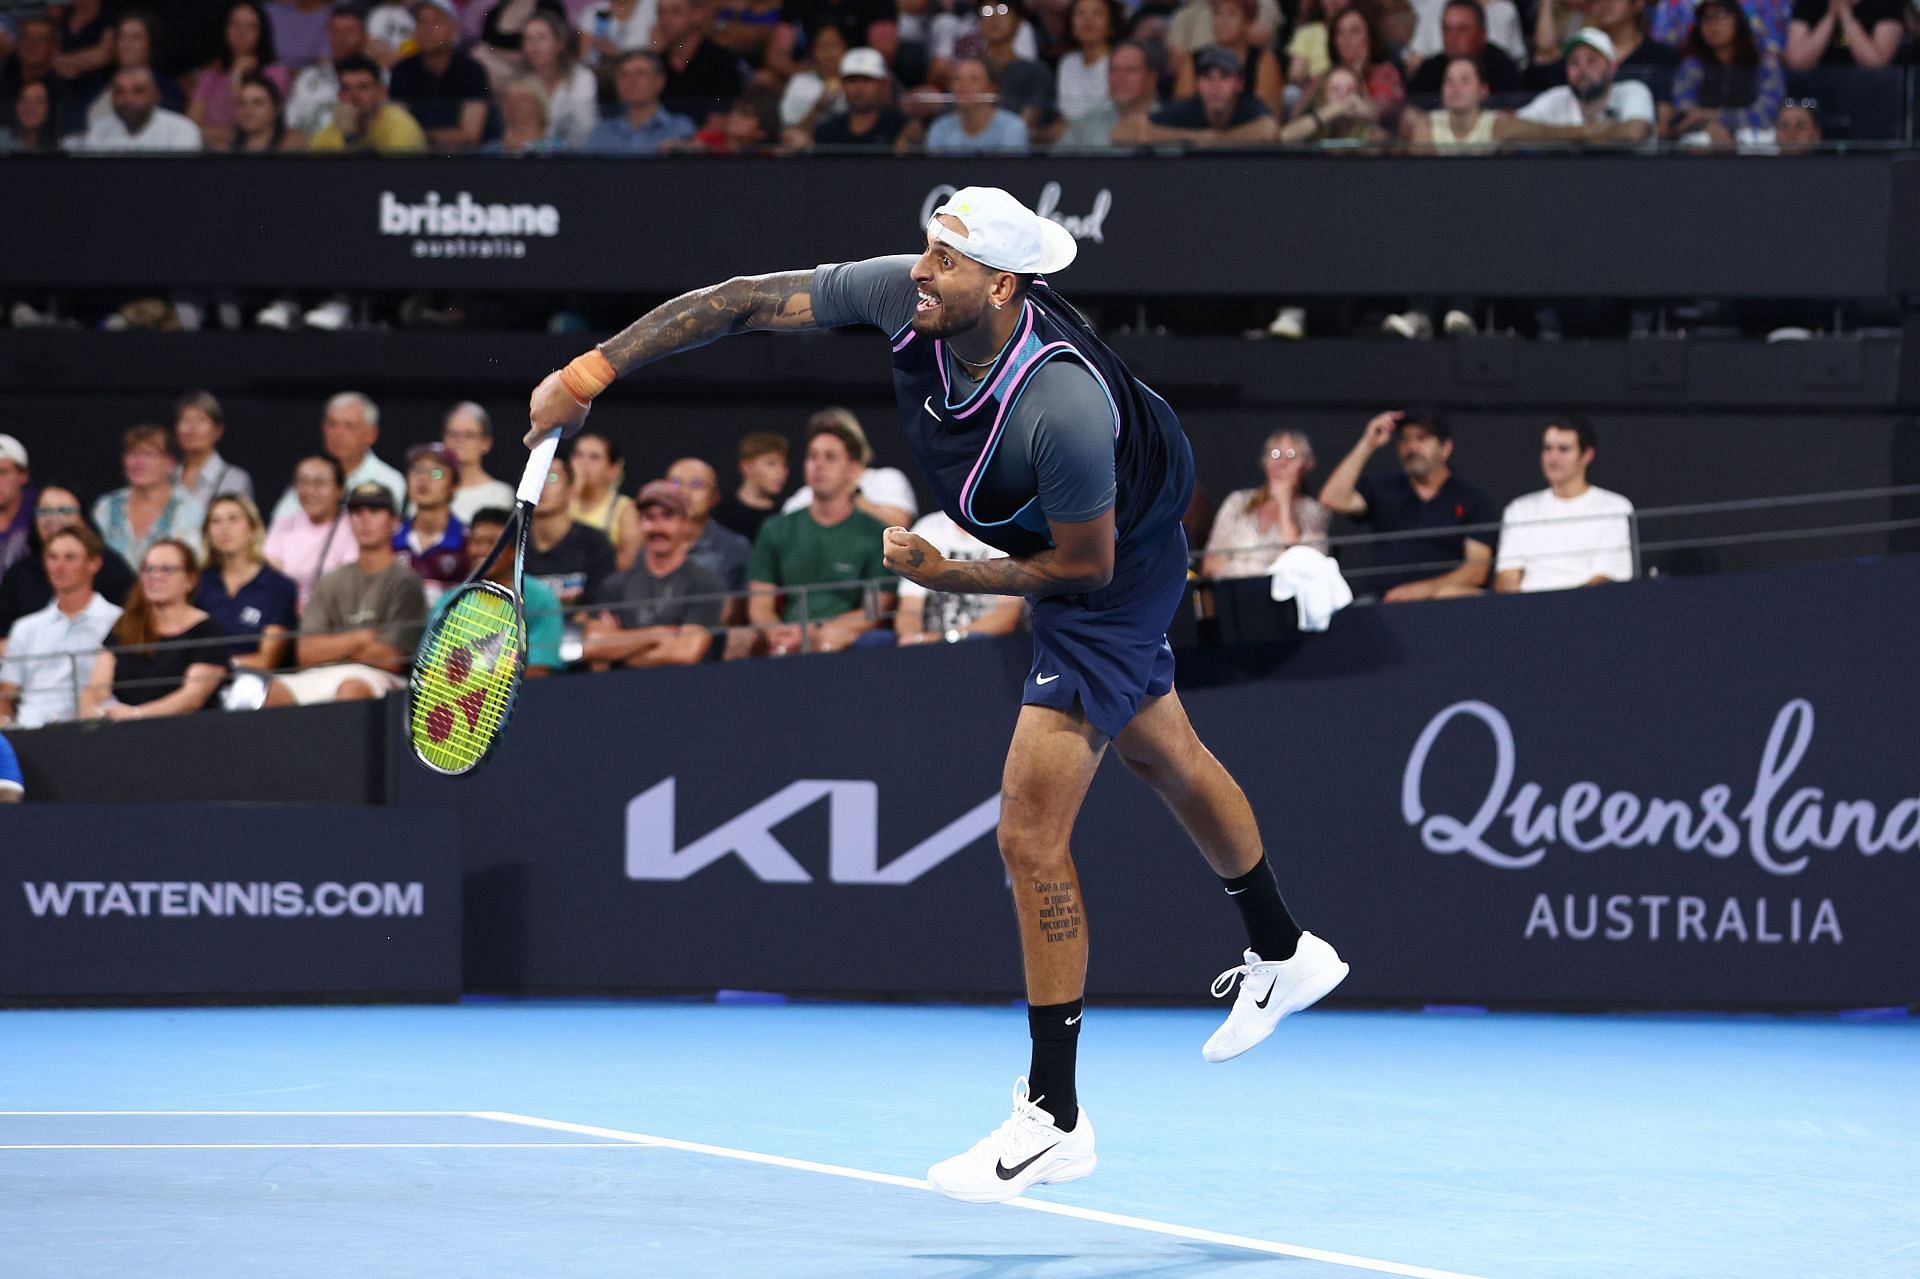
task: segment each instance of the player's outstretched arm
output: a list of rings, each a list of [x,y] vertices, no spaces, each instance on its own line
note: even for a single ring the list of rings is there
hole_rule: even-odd
[[[676,297],[642,316],[628,327],[541,381],[531,397],[528,446],[555,427],[570,435],[582,424],[593,399],[614,381],[640,367],[679,352],[698,348],[722,337],[755,330],[802,331],[816,328],[809,292],[813,272],[809,269],[735,278]]]

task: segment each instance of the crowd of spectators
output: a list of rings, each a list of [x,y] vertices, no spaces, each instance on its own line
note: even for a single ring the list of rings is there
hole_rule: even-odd
[[[1787,73],[1825,66],[1885,67],[1903,58],[1920,18],[1899,0],[1535,0],[1139,0],[559,0],[424,0],[334,4],[328,0],[177,0],[169,5],[76,0],[0,22],[0,150],[453,153],[501,155],[791,152],[819,148],[978,154],[1142,146],[1391,143],[1444,152],[1515,143],[1776,147],[1819,139],[1818,104],[1798,101],[1781,137]]]
[[[480,566],[508,521],[515,491],[486,470],[495,440],[486,410],[465,401],[447,411],[440,438],[408,447],[400,470],[378,457],[380,408],[357,391],[334,394],[321,409],[320,448],[299,460],[270,520],[256,504],[252,477],[221,454],[228,420],[215,396],[198,390],[177,400],[172,426],[135,425],[120,440],[127,485],[86,506],[70,487],[36,482],[25,443],[0,434],[0,724],[30,727],[73,718],[125,719],[383,697],[401,687],[422,628],[448,590]],[[729,479],[700,457],[677,458],[658,478],[628,477],[618,442],[599,430],[584,431],[550,464],[533,517],[524,569],[531,673],[649,667],[954,641],[1013,632],[1024,623],[1021,599],[931,592],[896,580],[882,565],[883,529],[907,525],[955,560],[997,555],[940,511],[922,517],[913,485],[900,470],[880,465],[856,415],[839,407],[818,410],[803,425],[797,477],[784,434],[756,430],[739,439]],[[1453,470],[1454,436],[1443,413],[1415,408],[1377,414],[1323,482],[1306,432],[1282,427],[1263,443],[1259,484],[1229,493],[1215,509],[1199,494],[1189,520],[1199,581],[1266,577],[1293,547],[1328,555],[1334,514],[1367,527],[1374,543],[1350,568],[1357,589],[1386,603],[1600,584],[1633,576],[1632,503],[1588,482],[1597,449],[1592,426],[1577,413],[1550,418],[1540,438],[1544,487],[1497,511],[1483,492]],[[1374,453],[1392,447],[1398,468],[1368,467]],[[501,556],[491,575],[508,583],[512,557]]]

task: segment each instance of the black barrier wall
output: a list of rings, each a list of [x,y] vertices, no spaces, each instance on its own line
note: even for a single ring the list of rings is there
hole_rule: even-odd
[[[9,282],[21,286],[509,289],[674,292],[734,275],[917,249],[927,217],[948,189],[975,183],[1002,186],[1063,222],[1083,243],[1073,282],[1081,294],[1315,296],[1427,294],[1517,297],[1888,297],[1920,285],[1914,252],[1900,243],[1916,218],[1915,156],[1896,154],[1783,158],[1596,155],[1392,158],[1244,152],[1179,158],[888,159],[816,158],[733,164],[690,158],[649,161],[549,158],[530,165],[467,159],[398,162],[348,157],[9,159],[0,209],[0,243],[37,247],[8,261]],[[1837,209],[1847,210],[1846,235],[1807,236]],[[125,216],[129,191],[147,215]]]
[[[455,835],[441,814],[373,808],[302,806],[29,805],[0,809],[0,1000],[172,997],[453,997],[460,989],[460,886]]]
[[[1920,1001],[1920,960],[1910,936],[1920,891],[1920,794],[1909,746],[1920,699],[1909,656],[1920,609],[1920,559],[1345,612],[1327,634],[1237,655],[1183,658],[1182,695],[1201,734],[1246,787],[1295,912],[1353,963],[1344,996],[1376,1000],[1665,1007],[1894,1005]],[[541,682],[528,688],[502,752],[479,778],[455,782],[402,766],[399,799],[454,811],[466,836],[469,987],[523,990],[666,988],[1008,994],[1020,989],[1012,915],[993,839],[1001,760],[1029,659],[1020,640]],[[1099,775],[1074,837],[1093,940],[1090,990],[1096,995],[1194,998],[1240,951],[1239,923],[1212,876],[1153,797],[1111,760]]]

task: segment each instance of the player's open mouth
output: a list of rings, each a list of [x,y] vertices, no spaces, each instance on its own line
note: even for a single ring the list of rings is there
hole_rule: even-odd
[[[923,290],[919,290],[915,313],[925,313],[937,308],[940,304],[939,300]]]

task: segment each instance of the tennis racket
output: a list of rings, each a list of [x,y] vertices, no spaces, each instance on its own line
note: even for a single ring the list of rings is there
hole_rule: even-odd
[[[527,656],[523,573],[533,511],[542,493],[560,438],[556,430],[535,443],[517,492],[515,508],[494,547],[477,569],[445,598],[424,632],[416,652],[409,684],[409,739],[414,756],[429,769],[454,777],[472,772],[488,758],[502,736],[516,702]],[[515,545],[512,590],[485,578],[510,543]]]

